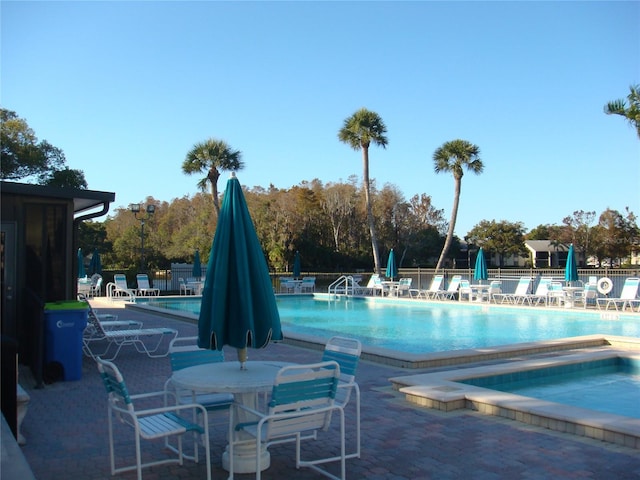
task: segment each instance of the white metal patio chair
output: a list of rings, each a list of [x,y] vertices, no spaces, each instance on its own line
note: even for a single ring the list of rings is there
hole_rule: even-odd
[[[315,285],[316,277],[304,277],[301,283],[299,288],[301,293],[311,293],[315,292]]]
[[[344,410],[334,400],[339,381],[340,368],[337,362],[321,362],[316,364],[288,366],[281,368],[274,382],[267,413],[261,412],[241,404],[235,404],[231,410],[229,426],[229,458],[233,459],[234,449],[240,445],[254,445],[256,449],[256,480],[261,479],[261,446],[287,442],[295,438],[296,450],[296,468],[307,467],[329,478],[344,480],[346,476],[345,453]],[[309,460],[302,460],[301,455],[301,435],[328,429],[334,411],[339,414],[340,428],[340,455]],[[323,463],[340,461],[340,473],[339,477],[320,467]],[[238,417],[241,411],[256,421],[239,422]],[[229,479],[234,479],[234,463],[232,459],[229,463]]]
[[[361,446],[361,407],[360,388],[355,379],[356,373],[362,350],[361,342],[356,339],[338,336],[334,336],[326,343],[322,358],[322,361],[334,361],[338,363],[340,367],[340,374],[338,388],[336,394],[335,402],[345,409],[350,400],[353,391],[355,395],[356,423],[356,450],[352,453],[346,454],[346,458],[350,458],[355,457],[360,458]]]
[[[123,472],[136,471],[138,480],[142,480],[142,469],[146,467],[176,463],[182,466],[185,456],[183,451],[182,436],[191,431],[194,436],[194,452],[193,459],[198,462],[199,442],[204,445],[207,479],[211,480],[211,468],[208,423],[206,409],[197,403],[137,409],[135,404],[144,402],[145,408],[156,396],[161,403],[165,396],[165,392],[155,392],[132,395],[129,392],[121,373],[114,363],[96,358],[98,368],[108,395],[108,425],[111,475],[115,475]],[[116,467],[114,436],[114,419],[133,428],[135,436],[135,452],[136,464]],[[177,435],[178,447],[168,446],[178,457],[142,462],[141,439],[150,440],[166,438]],[[205,419],[202,426],[185,419],[181,412],[197,412]]]
[[[194,288],[188,284],[187,283],[184,278],[179,278],[180,294],[181,295],[193,295],[194,293]]]
[[[222,351],[198,348],[197,343],[197,337],[177,337],[172,340],[169,346],[169,357],[172,372],[178,371],[182,369],[198,365],[215,363],[224,361],[224,355]],[[165,390],[169,392],[173,392],[176,398],[179,403],[197,403],[203,405],[208,411],[228,409],[233,402],[234,398],[232,394],[215,393],[205,393],[181,390],[176,389],[169,378],[165,384]]]

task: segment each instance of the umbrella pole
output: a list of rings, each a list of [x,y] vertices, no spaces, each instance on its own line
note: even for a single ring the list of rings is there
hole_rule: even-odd
[[[247,349],[246,347],[241,349],[237,349],[238,361],[239,359],[240,365],[240,369],[242,370],[246,370],[246,362],[248,358],[248,354]]]

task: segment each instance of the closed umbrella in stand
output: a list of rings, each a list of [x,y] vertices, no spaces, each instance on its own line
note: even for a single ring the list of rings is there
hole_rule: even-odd
[[[202,272],[201,261],[200,257],[199,250],[196,250],[194,256],[194,261],[192,271],[192,276],[197,279],[198,279],[199,281],[202,276]]]
[[[280,318],[266,261],[253,225],[240,184],[233,172],[226,187],[208,263],[198,325],[198,343],[201,348],[222,350],[224,344],[237,348],[242,370],[246,367],[246,347],[264,348],[272,341],[283,340],[280,322]]]
[[[78,275],[77,273],[78,278],[85,278],[86,276],[83,253],[81,248],[78,248],[77,254],[78,268]]]
[[[488,279],[488,275],[485,257],[482,246],[478,252],[475,265],[474,276],[474,280],[481,282]]]
[[[386,269],[385,276],[393,281],[394,277],[398,277],[398,272],[395,260],[395,257],[393,249],[391,249],[389,255]]]
[[[297,250],[294,259],[293,270],[293,274],[294,278],[299,278],[301,275],[301,265],[300,256],[298,251]]]
[[[572,282],[575,282],[579,280],[578,275],[577,267],[577,263],[575,257],[574,247],[572,243],[569,249],[568,254],[565,271],[565,279],[570,286]]]
[[[97,274],[101,274],[102,272],[101,258],[97,248],[95,248],[89,265],[89,273],[92,275]]]

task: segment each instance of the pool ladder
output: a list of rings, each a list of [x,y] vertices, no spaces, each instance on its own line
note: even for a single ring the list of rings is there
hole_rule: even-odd
[[[328,293],[336,295],[340,294],[349,295],[354,295],[355,287],[358,285],[354,279],[354,277],[350,275],[343,275],[329,285],[328,289]]]

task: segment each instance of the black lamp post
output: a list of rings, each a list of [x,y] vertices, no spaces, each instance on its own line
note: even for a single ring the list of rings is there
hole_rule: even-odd
[[[138,214],[141,214],[142,210],[142,204],[130,204],[130,211],[134,213],[135,218],[139,220],[141,224],[141,251],[140,270],[142,274],[146,271],[144,251],[144,229],[145,221],[149,219],[155,212],[156,205],[151,204],[146,206],[146,216],[142,216],[138,217]]]

